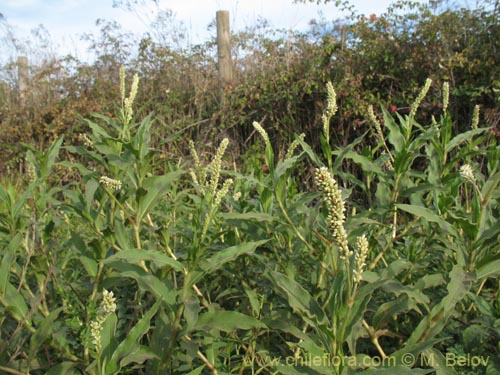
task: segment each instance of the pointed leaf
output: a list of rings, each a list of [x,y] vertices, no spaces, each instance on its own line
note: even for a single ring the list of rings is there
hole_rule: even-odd
[[[197,321],[192,330],[198,330],[209,331],[213,329],[225,332],[232,332],[238,329],[247,330],[259,328],[263,329],[266,328],[265,324],[259,320],[236,311],[211,311],[199,315],[198,321]]]
[[[446,150],[447,154],[449,152],[462,143],[471,139],[475,136],[491,129],[492,128],[476,128],[478,129],[474,129],[461,133],[460,133],[448,142],[446,146]]]
[[[320,325],[328,324],[329,322],[327,317],[324,311],[315,298],[312,297],[306,289],[305,289],[298,283],[287,275],[273,271],[270,271],[269,276],[274,285],[280,292],[284,292],[287,298],[289,304],[292,309],[300,315],[304,315],[315,321]]]
[[[169,266],[173,268],[177,271],[182,272],[185,267],[179,261],[175,260],[170,256],[166,254],[156,250],[134,249],[127,249],[119,252],[111,256],[102,262],[105,264],[111,264],[117,261],[125,261],[129,263],[138,265],[142,262],[149,261],[153,262],[157,267]]]
[[[150,360],[159,359],[159,357],[149,348],[144,346],[140,346],[138,350],[137,350],[131,354],[127,355],[122,359],[120,363],[120,367],[122,368],[130,364],[143,364],[146,360]]]
[[[0,254],[2,258],[0,264],[0,295],[4,296],[6,293],[7,286],[11,272],[11,267],[16,257],[16,252],[20,245],[22,238],[22,233],[17,233],[10,241],[8,245],[5,248]]]
[[[131,357],[124,361],[121,360],[126,358],[126,357],[137,353],[140,348],[140,339],[150,330],[150,322],[161,304],[161,300],[158,300],[142,317],[127,334],[126,338],[121,342],[113,353],[110,361],[107,366],[107,371],[112,372],[116,365],[120,370],[124,364],[122,363],[130,363]],[[139,359],[144,357],[142,356],[136,358]],[[150,353],[148,354],[152,355],[154,354]]]
[[[29,358],[34,358],[41,345],[51,337],[54,326],[54,323],[63,309],[63,307],[61,307],[51,312],[48,316],[44,318],[38,326],[37,329],[30,339]]]
[[[398,126],[389,112],[384,109],[383,108],[384,125],[389,131],[388,140],[394,147],[395,150],[398,154],[404,147],[405,143],[405,139]]]
[[[425,207],[413,205],[405,204],[397,204],[396,207],[415,216],[420,217],[424,219],[429,222],[434,222],[438,224],[440,228],[451,234],[456,234],[456,231],[452,224],[451,224],[438,215],[433,211]]]
[[[268,242],[268,240],[260,240],[262,241],[249,242],[227,248],[216,253],[208,259],[201,262],[200,266],[205,274],[209,274],[220,269],[225,263],[230,262],[242,255],[248,255],[253,254],[256,249],[260,246]]]
[[[107,263],[108,265],[118,271],[121,277],[126,277],[134,279],[138,284],[140,289],[150,292],[157,297],[165,301],[171,310],[176,304],[177,291],[171,288],[164,282],[154,275],[148,273],[139,266],[121,261],[116,260],[116,261]]]
[[[145,179],[143,185],[143,189],[146,191],[144,195],[139,196],[138,217],[140,222],[152,208],[158,202],[160,198],[168,192],[168,186],[173,182],[177,180],[181,175],[183,171],[174,171],[162,176],[155,176]]]
[[[64,362],[52,367],[47,373],[46,371],[45,375],[80,375],[81,373],[80,371],[76,370],[77,364],[72,362]]]

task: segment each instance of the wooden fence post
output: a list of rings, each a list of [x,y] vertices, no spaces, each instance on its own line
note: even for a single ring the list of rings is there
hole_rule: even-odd
[[[229,11],[221,10],[216,12],[217,32],[218,60],[219,81],[220,83],[222,100],[224,98],[224,92],[232,83],[233,75],[232,68],[231,49],[229,15]]]
[[[25,103],[27,90],[28,90],[28,60],[26,56],[18,56],[18,82],[19,98],[22,105]]]

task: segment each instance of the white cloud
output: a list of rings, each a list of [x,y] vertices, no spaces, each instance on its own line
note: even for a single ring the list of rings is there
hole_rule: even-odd
[[[33,7],[41,5],[44,2],[40,0],[5,0],[1,3],[5,10],[6,9],[12,8],[13,9],[18,9],[28,7]]]

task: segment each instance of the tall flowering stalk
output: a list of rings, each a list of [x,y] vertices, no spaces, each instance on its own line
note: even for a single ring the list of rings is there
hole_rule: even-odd
[[[189,150],[190,154],[193,159],[194,163],[194,171],[192,168],[189,172],[194,184],[197,186],[202,194],[206,194],[206,172],[205,168],[202,168],[200,160],[193,140],[189,139]]]
[[[414,118],[415,114],[423,99],[424,99],[428,92],[432,83],[432,79],[428,78],[425,83],[424,86],[417,97],[415,101],[411,107],[410,116],[410,118]]]
[[[385,137],[379,122],[376,117],[372,105],[369,105],[367,110],[369,119],[372,124],[375,128],[376,134],[380,141],[383,145],[385,149],[385,151],[389,156],[389,162],[388,160],[389,166],[388,164],[389,169],[392,169],[393,164],[394,160],[392,155],[385,140]]]
[[[473,112],[471,128],[474,130],[478,128],[479,122],[480,107],[477,105],[475,105]]]
[[[327,90],[327,104],[322,115],[323,128],[323,132],[327,143],[329,143],[330,127],[329,127],[331,119],[337,111],[338,107],[336,101],[336,93],[331,82],[328,82],[326,86]]]
[[[285,158],[287,159],[292,157],[295,150],[299,145],[299,140],[297,139],[295,139],[290,145],[286,153]],[[302,133],[299,135],[299,139],[303,141],[305,137],[305,135],[306,134]]]
[[[324,195],[324,199],[328,210],[327,223],[333,237],[339,248],[339,258],[344,261],[348,270],[350,269],[350,257],[353,253],[348,246],[347,234],[344,227],[345,219],[345,205],[338,184],[326,167],[323,167],[315,170],[315,181],[321,191]]]
[[[471,184],[477,192],[479,197],[481,201],[483,201],[483,197],[481,191],[474,174],[474,171],[470,164],[465,164],[460,167],[459,172],[460,176],[463,181],[467,183],[467,182]],[[467,205],[468,203],[468,198],[467,200]]]
[[[90,323],[92,342],[94,346],[99,358],[102,349],[101,344],[101,334],[103,327],[103,325],[108,316],[115,312],[117,307],[116,303],[116,299],[111,291],[103,290],[102,299],[101,303],[96,315],[95,320]]]
[[[125,88],[125,71],[122,65],[119,72],[120,82],[121,104],[121,113],[123,124],[123,128],[121,138],[125,140],[129,140],[130,134],[129,126],[133,116],[133,104],[135,100],[138,90],[139,81],[139,77],[137,73],[133,76],[133,79],[129,95],[130,96],[126,97]]]
[[[220,177],[222,158],[229,143],[229,139],[224,138],[221,143],[211,164],[212,171],[211,172],[210,181],[208,187],[209,191],[205,198],[209,205],[208,211],[204,219],[202,230],[199,243],[202,243],[206,236],[210,223],[222,201],[223,197],[227,195],[232,184],[233,184],[233,180],[229,179],[224,182],[219,191],[218,188]]]
[[[209,186],[209,190],[208,197],[211,201],[214,199],[219,181],[222,161],[223,156],[230,141],[225,137],[220,144],[213,161],[212,162],[212,168]]]
[[[269,169],[270,173],[272,174],[274,170],[274,153],[270,139],[267,132],[266,131],[259,123],[254,121],[252,125],[253,125],[254,129],[259,133],[264,141],[265,145],[265,158],[266,164]]]
[[[443,112],[446,113],[449,103],[449,84],[448,82],[444,82],[442,90],[443,96]]]
[[[267,132],[266,131],[258,122],[254,121],[252,125],[253,125],[254,129],[260,134],[266,146],[270,146],[271,145],[269,137]]]
[[[364,235],[357,238],[357,250],[355,256],[355,265],[353,273],[354,282],[356,285],[360,283],[362,274],[366,265],[366,259],[368,254],[369,248],[368,241]]]

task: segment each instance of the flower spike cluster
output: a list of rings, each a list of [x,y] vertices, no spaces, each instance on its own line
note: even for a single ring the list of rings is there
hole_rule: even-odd
[[[349,250],[347,235],[344,227],[345,217],[345,205],[339,188],[337,183],[325,166],[315,171],[315,182],[323,193],[326,203],[328,211],[327,221],[329,229],[331,230],[333,237],[340,249],[340,258],[349,264],[349,257],[352,256],[353,252]]]
[[[101,350],[101,334],[103,327],[105,321],[108,316],[116,311],[116,299],[111,291],[103,290],[103,298],[95,319],[95,320],[90,323],[92,342],[95,346],[96,351],[99,353]]]
[[[471,128],[473,129],[477,129],[479,124],[479,117],[480,109],[478,105],[475,105],[473,112]]]
[[[212,162],[212,170],[211,174],[209,196],[211,200],[214,199],[219,181],[223,156],[229,143],[228,138],[224,138],[221,142],[218,149],[217,148],[216,154]]]
[[[326,86],[327,90],[327,102],[326,107],[322,115],[323,129],[323,133],[328,143],[329,141],[330,130],[329,126],[331,118],[334,116],[338,109],[336,101],[336,93],[334,88],[331,82],[328,82]]]
[[[432,81],[429,77],[426,81],[424,86],[411,107],[410,116],[412,119],[415,115],[417,110],[420,105],[420,104],[427,94],[431,86],[432,82]]]
[[[110,178],[106,176],[102,176],[99,181],[103,186],[111,190],[120,190],[122,185],[121,181]]]
[[[449,83],[447,82],[446,81],[443,85],[443,90],[442,88],[443,96],[443,112],[446,112],[449,104]]]
[[[290,145],[287,151],[285,158],[287,159],[292,157],[295,150],[299,145],[299,140],[297,139],[295,139]],[[305,137],[305,133],[301,133],[298,138],[303,141]]]
[[[368,241],[364,235],[357,238],[357,251],[355,255],[355,267],[353,271],[354,281],[355,283],[359,283],[361,280],[361,276],[363,272],[366,265],[365,262],[368,254],[369,248]]]
[[[253,124],[252,124],[256,131],[260,134],[264,141],[266,146],[270,146],[270,140],[267,132],[266,131],[258,122],[254,121]]]
[[[459,171],[461,178],[472,183],[472,184],[476,184],[476,181],[472,167],[468,164],[464,164],[460,169]]]

